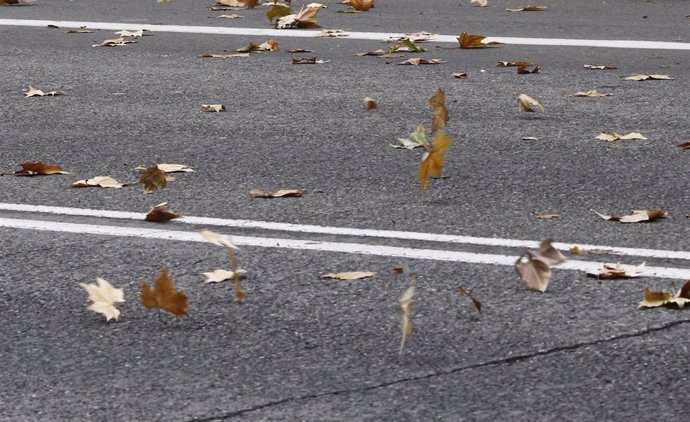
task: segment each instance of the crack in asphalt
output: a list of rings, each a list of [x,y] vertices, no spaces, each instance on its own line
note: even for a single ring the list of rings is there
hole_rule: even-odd
[[[534,352],[497,359],[470,365],[455,367],[442,371],[398,379],[364,387],[345,389],[285,398],[246,408],[237,410],[220,415],[203,418],[193,418],[184,422],[207,422],[225,420],[278,405],[295,401],[301,401],[344,394],[365,392],[400,384],[428,379],[462,372],[468,370],[497,365],[511,364],[539,357],[576,350],[585,347],[604,344],[620,340],[646,336],[646,335],[662,331],[684,324],[690,323],[690,320],[679,320],[631,333],[620,334],[606,338],[587,341],[564,346],[559,346]]]

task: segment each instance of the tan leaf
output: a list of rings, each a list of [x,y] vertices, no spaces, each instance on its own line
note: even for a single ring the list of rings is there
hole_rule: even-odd
[[[542,138],[530,136],[524,136],[526,137],[522,137],[521,140],[532,141],[537,141],[541,139]]]
[[[638,132],[631,132],[627,134],[623,135],[616,133],[610,134],[603,132],[595,137],[601,141],[613,142],[616,141],[642,140],[648,139]]]
[[[225,105],[221,104],[201,104],[201,109],[202,107],[203,111],[210,112],[217,112],[215,113],[227,111]]]
[[[423,65],[440,64],[444,63],[444,61],[440,59],[429,59],[415,58],[411,58],[409,59],[404,61],[398,64],[403,65],[415,65],[413,66]]]
[[[488,0],[471,0],[470,4],[471,3],[474,3],[481,7],[484,7],[488,6]]]
[[[619,262],[615,265],[609,264],[604,264],[603,268],[598,271],[591,272],[587,272],[587,276],[589,277],[601,279],[620,279],[637,278],[641,276],[646,264],[644,262],[631,269],[627,270],[622,267]]]
[[[431,105],[433,109],[432,128],[432,133],[436,132],[436,131],[445,127],[449,119],[449,115],[445,105],[446,98],[443,90],[439,88],[433,96],[427,100],[427,104]]]
[[[53,96],[62,95],[61,87],[56,90],[48,92],[45,92],[37,88],[35,88],[31,86],[29,86],[27,91],[25,94],[26,97],[33,97],[37,96],[41,97],[48,96]]]
[[[70,34],[76,34],[89,33],[93,33],[94,31],[85,27],[86,26],[82,26],[82,27],[72,29],[65,31],[65,33]]]
[[[429,177],[436,178],[441,177],[445,159],[445,154],[452,142],[452,137],[442,132],[440,132],[433,138],[431,150],[425,154],[422,160],[416,179],[421,181],[421,187],[423,192],[426,188]]]
[[[306,58],[292,59],[292,64],[321,64],[328,63],[328,61],[324,60],[317,59],[316,57],[311,57],[313,58]]]
[[[245,8],[252,9],[258,4],[258,0],[216,0],[215,6],[223,6],[235,8]]]
[[[374,272],[358,271],[356,272],[348,272],[330,273],[320,276],[321,279],[328,279],[349,280],[357,280],[361,279],[368,278],[375,276],[377,274]]]
[[[166,173],[183,172],[194,172],[194,169],[188,166],[183,164],[178,164],[162,163],[155,166],[160,170]],[[143,170],[146,170],[146,168],[139,168]]]
[[[114,188],[121,188],[125,186],[124,184],[119,182],[113,178],[108,176],[98,176],[90,179],[86,179],[78,180],[71,185],[78,188],[85,187],[91,187]]]
[[[233,276],[233,291],[235,300],[241,303],[246,297],[246,292],[242,285],[241,278],[241,274],[244,270],[240,270],[236,253],[238,249],[228,238],[208,230],[202,230],[200,233],[203,238],[216,245],[225,247],[230,259]]]
[[[321,31],[314,36],[318,37],[335,38],[346,37],[350,35],[349,33],[341,29],[327,29]]]
[[[173,219],[179,218],[181,216],[174,212],[164,209],[168,202],[165,202],[154,206],[147,214],[144,221],[155,222],[167,222]]]
[[[280,17],[277,20],[275,26],[278,29],[303,28],[318,28],[319,26],[317,22],[316,17],[321,8],[319,7],[302,7],[297,14],[292,14]]]
[[[457,73],[452,73],[452,76],[457,79],[466,79],[468,78],[468,74],[464,72],[455,72]]]
[[[376,110],[378,106],[376,100],[370,97],[365,97],[363,100],[364,103],[368,111],[369,110]]]
[[[147,168],[146,168],[140,177],[139,182],[144,185],[144,194],[152,193],[159,189],[165,188],[168,180],[165,172],[161,170],[156,166]]]
[[[523,61],[499,61],[496,66],[497,67],[516,67],[529,66],[533,64],[531,62],[522,60]]]
[[[216,18],[231,19],[236,19],[243,18],[243,16],[236,14],[224,14],[216,17]]]
[[[412,278],[412,282],[399,300],[400,313],[401,317],[401,332],[402,330],[401,343],[399,353],[403,352],[406,343],[412,335],[411,310],[416,291],[416,280]]]
[[[253,189],[249,192],[252,197],[257,197],[269,199],[277,198],[282,197],[301,197],[305,191],[305,189],[284,189],[273,192],[270,192],[259,189]]]
[[[207,283],[219,283],[227,280],[234,279],[235,273],[232,271],[220,269],[217,269],[211,272],[207,272],[201,273],[208,278],[204,281]],[[247,272],[243,269],[238,269],[237,271],[238,275],[242,278],[246,277]]]
[[[678,145],[679,148],[684,149],[690,149],[690,141],[685,141]]]
[[[214,244],[218,246],[222,246],[234,250],[240,249],[232,243],[228,238],[212,231],[207,230],[203,230],[199,232],[203,238]]]
[[[501,44],[502,43],[494,41],[490,42],[484,42],[486,37],[481,35],[468,34],[467,32],[462,32],[457,39],[459,43],[461,49],[485,48],[488,47]]]
[[[554,213],[535,213],[537,219],[544,220],[554,220],[559,219],[561,218],[560,214]]]
[[[204,53],[197,56],[199,58],[218,58],[222,59],[233,58],[239,58],[237,57],[245,58],[250,56],[250,54],[248,53],[232,53],[222,54],[208,53]]]
[[[482,305],[482,303],[469,291],[462,287],[458,287],[458,292],[470,298],[470,299],[473,303],[476,309],[481,313]]]
[[[374,7],[374,0],[343,0],[342,3],[351,6],[354,10],[359,11],[367,11],[372,8]]]
[[[140,297],[142,303],[146,308],[153,309],[158,308],[177,316],[187,315],[187,297],[183,292],[175,290],[174,285],[166,269],[163,269],[158,277],[155,281],[155,285],[153,289],[145,282],[142,283],[142,291]]]
[[[625,77],[622,79],[629,80],[637,81],[658,80],[671,80],[675,79],[668,76],[669,75],[649,74],[639,74],[637,75],[633,75]]]
[[[275,40],[271,39],[269,39],[260,44],[259,47],[259,51],[267,51],[274,52],[279,50],[279,42]]]
[[[675,295],[671,292],[663,291],[653,291],[648,288],[645,288],[644,295],[644,299],[639,304],[639,308],[654,308],[663,306],[673,308],[683,309],[686,303],[690,302],[690,298],[685,297],[681,295]]]
[[[102,278],[96,277],[97,284],[88,284],[80,283],[80,286],[86,290],[90,299],[93,303],[86,308],[89,310],[102,314],[106,317],[106,321],[113,319],[118,320],[120,312],[115,306],[115,303],[120,303],[125,302],[123,289],[115,288],[108,282]]]
[[[617,69],[617,67],[612,65],[598,65],[586,64],[585,63],[584,68],[594,70],[610,70]]]
[[[134,40],[128,40],[123,37],[118,37],[120,38],[112,39],[108,39],[101,42],[102,43],[92,45],[92,47],[118,47],[128,45],[126,44],[136,43],[136,41]]]
[[[520,94],[517,99],[518,104],[520,110],[527,112],[534,112],[538,110],[542,113],[546,112],[545,111],[544,106],[540,102],[534,98],[525,94]]]
[[[542,11],[547,9],[547,7],[545,6],[537,6],[529,5],[524,7],[518,8],[507,8],[506,10],[510,12],[519,12],[538,11]]]
[[[26,176],[44,175],[65,174],[72,174],[63,170],[60,166],[56,165],[52,165],[41,162],[26,162],[18,164],[23,169],[15,171],[15,175]]]
[[[588,91],[579,91],[572,94],[573,96],[580,97],[602,97],[608,96],[612,95],[609,93],[605,93],[599,92],[595,90],[592,90]]]
[[[429,41],[438,34],[425,31],[419,31],[421,32],[410,33],[396,39],[392,39],[395,41],[402,41],[402,39],[409,39],[411,42],[416,43],[425,42]]]
[[[565,261],[565,257],[557,250],[553,248],[551,239],[547,239],[542,241],[537,251],[528,250],[515,261],[514,268],[515,270],[527,287],[538,291],[545,292],[548,286],[552,274],[551,267],[559,264]]]

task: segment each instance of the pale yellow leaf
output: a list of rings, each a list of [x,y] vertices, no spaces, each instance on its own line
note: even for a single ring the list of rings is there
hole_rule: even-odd
[[[108,281],[98,277],[96,280],[97,284],[88,284],[80,283],[80,286],[87,291],[89,298],[93,302],[87,309],[104,315],[108,322],[111,318],[116,320],[119,318],[120,312],[113,304],[125,302],[123,289],[113,287]]]
[[[201,236],[208,241],[218,246],[222,246],[234,250],[240,249],[232,243],[227,237],[211,231],[207,230],[203,230],[199,232]]]
[[[322,279],[328,279],[349,280],[357,280],[372,277],[376,275],[376,272],[358,271],[356,272],[347,272],[331,273],[325,274],[320,277]]]

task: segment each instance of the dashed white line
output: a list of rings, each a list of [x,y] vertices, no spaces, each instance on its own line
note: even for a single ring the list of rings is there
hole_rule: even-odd
[[[51,25],[67,28],[78,28],[84,26],[94,29],[111,30],[117,30],[128,29],[132,30],[147,29],[158,32],[204,34],[217,35],[265,36],[276,37],[287,37],[314,38],[321,31],[259,28],[195,26],[101,22],[73,21],[18,19],[0,19],[0,26],[13,26],[44,27]],[[658,41],[630,40],[567,39],[556,38],[498,37],[488,37],[486,41],[497,41],[505,44],[577,47],[591,47],[664,50],[690,50],[690,43]],[[401,37],[404,33],[364,32],[348,32],[348,36],[339,40],[351,39],[356,40],[384,40]],[[457,43],[457,35],[436,35],[430,41],[442,43]]]
[[[433,249],[410,248],[340,242],[321,242],[310,240],[304,240],[243,236],[232,236],[230,241],[240,246],[247,246],[344,253],[364,255],[478,264],[510,266],[514,264],[516,256],[453,251]],[[144,229],[128,227],[104,225],[80,224],[24,219],[0,218],[0,227],[31,230],[107,236],[140,238],[190,242],[208,242],[197,232],[153,229]],[[684,269],[661,267],[645,267],[644,276],[675,279],[690,279],[690,269]],[[559,265],[558,269],[584,271],[595,271],[602,268],[603,263],[598,262],[571,260]],[[624,265],[623,268],[633,270],[633,266]]]

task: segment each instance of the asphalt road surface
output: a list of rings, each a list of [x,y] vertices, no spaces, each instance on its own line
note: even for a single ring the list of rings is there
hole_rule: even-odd
[[[690,22],[687,1],[543,1],[546,11],[509,13],[504,9],[525,6],[528,2],[491,0],[485,9],[462,1],[377,0],[375,9],[353,15],[333,0],[317,16],[322,28],[350,31],[350,38],[316,38],[310,32],[273,34],[262,5],[253,10],[209,11],[210,1],[37,1],[29,6],[0,6],[0,283],[0,419],[9,421],[102,420],[216,421],[609,420],[617,421],[683,418],[690,408],[686,399],[689,317],[685,309],[637,309],[645,288],[676,289],[690,278],[690,227],[689,152],[676,146],[690,139]],[[391,148],[421,123],[430,126],[432,108],[425,101],[440,88],[446,92],[452,141],[442,178],[431,180],[424,194],[415,178],[423,151]],[[545,238],[553,238],[569,260],[555,269],[546,293],[526,289],[510,265],[526,248]],[[138,180],[137,166],[179,162],[194,167],[193,173],[176,173],[165,189],[146,195],[139,184],[121,189],[71,188],[73,181],[107,174],[123,182]],[[197,231],[206,228],[231,236],[239,246],[239,264],[248,271],[246,302],[234,302],[230,284],[205,285],[202,272],[229,267],[224,249],[202,241]],[[152,281],[164,266],[189,298],[189,317],[176,318],[143,308],[138,299],[141,280]],[[86,310],[87,294],[78,284],[94,282],[100,276],[126,291],[118,322]],[[388,48],[387,35],[421,31],[441,34],[423,45],[428,51],[395,58],[357,57],[356,53]],[[419,289],[412,309],[413,333],[401,354],[398,300],[414,276]],[[584,271],[619,261],[627,265],[647,264],[642,277],[625,280],[588,279]],[[463,31],[513,39],[495,48],[462,50],[447,39]],[[636,209],[665,209],[669,217],[651,223],[625,224],[600,219],[591,210],[620,216]],[[225,59],[201,59],[198,54],[229,51],[274,37],[281,50]],[[116,36],[113,29],[137,29],[142,24],[153,33],[121,48],[95,48],[91,45]],[[18,162],[58,163],[71,175],[14,177]],[[186,217],[167,224],[145,223],[143,214],[161,201]],[[252,189],[306,189],[302,198],[258,199],[247,194]],[[377,272],[373,278],[354,281],[321,280],[322,273],[357,270]],[[546,108],[545,114],[519,112],[515,99],[521,92],[538,98]],[[517,75],[514,67],[495,67],[501,61],[528,60],[541,66],[541,74]],[[608,142],[594,139],[602,132],[640,132],[648,139]],[[65,92],[55,97],[24,97],[27,86]],[[443,59],[440,65],[398,66],[409,57]],[[638,82],[622,79],[632,74],[664,74],[674,79]],[[484,305],[480,314],[456,288],[468,288]],[[597,89],[612,96],[578,99],[572,93]],[[225,113],[204,113],[200,104],[224,103]],[[292,58],[318,57],[324,64],[292,65]],[[65,30],[85,23],[95,32],[66,35]],[[568,253],[573,245],[598,250],[583,256]],[[585,46],[624,40],[629,48]],[[379,109],[367,111],[362,98],[375,97]],[[556,220],[539,220],[538,213],[559,213]],[[615,66],[610,70],[589,70],[584,64]],[[555,39],[548,45],[529,45],[537,38]],[[216,15],[240,13],[241,19],[216,19]],[[570,47],[569,40],[590,40]],[[312,53],[288,53],[300,47]]]

